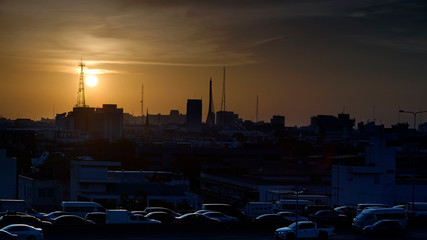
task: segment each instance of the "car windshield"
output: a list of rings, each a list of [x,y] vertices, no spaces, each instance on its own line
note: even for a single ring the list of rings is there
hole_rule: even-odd
[[[365,218],[367,214],[364,212],[363,212],[359,214],[354,218],[358,219],[362,219]]]
[[[296,228],[296,223],[293,223],[287,227],[294,229]]]

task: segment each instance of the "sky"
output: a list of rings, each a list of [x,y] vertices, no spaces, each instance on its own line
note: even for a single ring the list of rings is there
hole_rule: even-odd
[[[269,121],[274,114],[286,116],[286,126],[304,126],[310,124],[310,117],[321,114],[336,115],[344,111],[357,121],[375,121],[389,126],[398,122],[408,122],[412,128],[413,118],[411,114],[399,113],[399,109],[410,111],[427,110],[427,2],[423,0],[347,0],[284,0],[280,1],[236,0],[161,0],[80,0],[67,1],[57,0],[0,0],[0,116],[8,118],[52,118],[55,114],[71,111],[77,100],[80,58],[86,64],[85,75],[95,75],[98,79],[98,85],[85,87],[86,105],[99,108],[104,104],[116,104],[129,114],[141,115],[141,86],[144,85],[144,112],[167,114],[172,108],[186,114],[186,99],[203,99],[203,119],[206,119],[209,95],[209,78],[213,79],[214,111],[220,110],[223,80],[223,67],[226,66],[226,110],[235,112],[245,120],[256,120],[256,98],[259,97],[259,120]],[[427,122],[426,114],[418,114],[417,123]]]

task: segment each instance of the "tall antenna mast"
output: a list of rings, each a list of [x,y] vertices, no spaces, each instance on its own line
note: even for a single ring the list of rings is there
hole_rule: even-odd
[[[81,58],[81,60],[78,66],[82,67],[81,68],[79,83],[79,85],[77,101],[76,107],[86,107],[85,100],[84,83],[84,71],[85,63],[84,65]]]
[[[221,111],[226,111],[226,106],[225,91],[225,85],[226,73],[226,69],[224,66],[223,71],[223,88],[222,92],[221,107]]]
[[[209,126],[214,126],[215,124],[215,119],[214,106],[213,102],[212,87],[212,78],[210,78],[209,98],[209,106],[207,118],[206,123]]]
[[[141,102],[140,100],[141,106],[141,115],[142,117],[144,112],[143,109],[143,92],[144,88],[142,83],[141,94]]]
[[[259,100],[258,102],[259,99],[257,94],[256,99],[256,122],[258,122],[258,112]]]

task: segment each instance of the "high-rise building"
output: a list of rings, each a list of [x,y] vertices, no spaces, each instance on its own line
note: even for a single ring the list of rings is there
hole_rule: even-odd
[[[103,115],[103,136],[104,138],[113,140],[114,139],[118,139],[122,137],[123,133],[123,109],[121,108],[117,108],[117,104],[105,104],[104,103],[103,108],[97,108],[97,113],[102,113]]]
[[[200,99],[188,99],[187,102],[187,115],[186,113],[187,121],[186,125],[187,127],[187,131],[192,132],[199,132],[201,131],[202,121],[202,100]]]

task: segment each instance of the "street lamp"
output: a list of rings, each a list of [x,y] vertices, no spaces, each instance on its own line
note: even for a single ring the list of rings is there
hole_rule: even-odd
[[[421,111],[415,112],[411,111],[399,110],[400,113],[406,113],[413,114],[414,120],[414,128],[416,131],[416,116],[417,114],[426,113],[427,111]]]
[[[301,189],[298,187],[296,187],[294,194],[296,194],[296,211],[297,217],[296,215],[295,230],[295,239],[298,239],[298,223],[299,213],[298,209],[299,210],[298,206],[299,196],[300,194],[304,193],[305,189]]]
[[[412,157],[412,212],[413,210],[415,199],[415,179],[416,181],[415,175],[415,171],[414,160]],[[408,113],[413,114],[414,120],[414,128],[416,131],[416,116],[417,114],[426,113],[427,111],[420,111],[416,112],[401,110],[398,111],[401,113]]]

